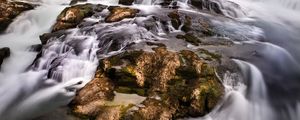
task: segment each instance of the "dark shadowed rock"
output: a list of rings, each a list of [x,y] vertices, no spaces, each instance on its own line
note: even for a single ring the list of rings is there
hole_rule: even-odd
[[[27,3],[19,2],[9,2],[5,0],[1,0],[0,3],[0,32],[3,32],[8,27],[11,22],[13,22],[14,18],[15,18],[23,12],[29,10],[33,9],[34,7],[34,6]]]
[[[10,56],[10,49],[6,47],[5,48],[1,48],[0,51],[0,67],[1,69],[1,64],[2,64],[4,59]]]
[[[88,0],[72,0],[70,3],[70,5],[73,5],[78,3],[79,2],[86,2]]]
[[[119,0],[119,4],[128,5],[133,5],[131,4],[135,1],[133,0]]]

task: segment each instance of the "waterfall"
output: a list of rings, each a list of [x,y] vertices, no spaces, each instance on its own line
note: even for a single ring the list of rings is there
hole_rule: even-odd
[[[196,118],[202,120],[273,120],[274,112],[270,106],[269,106],[266,86],[264,80],[263,75],[259,69],[254,65],[248,62],[243,61],[234,59],[235,61],[242,71],[243,79],[239,79],[235,74],[230,73],[226,73],[223,80],[223,83],[226,89],[226,94],[224,100],[219,107],[212,112],[206,116],[202,118]]]
[[[282,6],[286,8],[296,10],[300,10],[300,1],[298,0],[252,0],[255,1],[262,2],[266,4],[269,4]]]
[[[40,44],[39,35],[50,31],[51,26],[53,25],[58,15],[66,6],[61,6],[61,1],[55,4],[53,1],[43,3],[35,9],[27,12],[18,17],[9,27],[6,32],[7,33],[0,36],[0,47],[9,47],[11,50],[11,56],[6,60],[5,60],[0,73],[1,82],[0,87],[0,96],[1,94],[0,102],[3,103],[0,107],[0,118],[4,120],[31,119],[35,115],[39,115],[52,109],[55,109],[60,106],[67,104],[75,94],[74,92],[67,89],[76,88],[78,84],[83,79],[76,79],[69,81],[58,83],[51,79],[45,79],[47,75],[45,70],[32,70],[26,71],[27,67],[31,64],[37,53],[30,51],[32,45]],[[90,67],[82,62],[80,66]],[[66,78],[70,79],[72,75],[66,74]],[[71,62],[70,63],[73,68],[75,63]],[[77,74],[73,71],[70,71],[70,74]],[[51,87],[42,87],[46,85]],[[36,106],[32,107],[34,103]],[[57,84],[54,87],[53,84]],[[47,107],[41,107],[43,106],[49,106]]]

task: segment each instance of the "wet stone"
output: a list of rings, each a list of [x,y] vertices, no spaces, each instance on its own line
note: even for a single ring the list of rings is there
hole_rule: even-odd
[[[91,118],[115,120],[121,119],[130,120],[138,120],[143,119],[147,120],[160,119],[166,120],[187,117],[191,115],[194,116],[202,116],[210,112],[222,97],[224,93],[224,88],[215,74],[216,68],[203,60],[196,54],[192,51],[187,50],[183,50],[179,52],[168,51],[166,47],[154,47],[153,52],[149,52],[141,50],[128,51],[100,60],[100,64],[94,79],[86,86],[81,90],[73,101],[72,106],[74,114],[83,118]],[[147,98],[138,104],[119,104],[115,103],[115,96],[114,92],[131,95],[132,94]]]

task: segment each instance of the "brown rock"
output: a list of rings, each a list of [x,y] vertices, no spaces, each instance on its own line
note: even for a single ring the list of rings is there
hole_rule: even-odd
[[[3,1],[0,1],[0,32],[3,32],[9,25],[13,20],[15,18],[23,12],[29,10],[33,9],[34,7],[34,6],[27,3],[19,2],[10,2],[5,0],[1,0]]]
[[[89,17],[93,15],[95,11],[99,12],[106,8],[106,6],[102,5],[82,4],[84,5],[77,5],[65,8],[60,14],[57,19],[57,21],[55,25],[53,27],[52,32],[59,31],[59,30],[63,30],[76,27],[79,24],[84,20],[82,19]]]
[[[98,108],[102,106],[106,103],[106,101],[112,100],[114,96],[113,90],[114,88],[114,86],[108,78],[101,76],[101,72],[99,71],[98,71],[97,72],[94,79],[90,82],[83,88],[79,91],[77,95],[74,99],[71,104],[74,106],[74,112],[78,115],[84,115],[93,116],[97,116],[98,113],[100,109]]]
[[[122,106],[113,106],[111,107],[102,107],[100,112],[99,113],[96,118],[96,120],[119,120],[121,118]]]
[[[125,7],[110,7],[109,9],[111,13],[110,12],[109,16],[106,17],[105,22],[117,22],[123,20],[125,18],[132,18],[136,16],[136,15],[139,11],[140,10],[136,9]]]
[[[73,111],[78,115],[95,118],[101,120],[105,119],[112,120],[122,119],[135,120],[145,119],[146,120],[157,120],[155,119],[167,120],[191,116],[202,116],[211,111],[222,97],[225,90],[215,74],[215,67],[209,64],[192,51],[184,50],[177,52],[168,51],[165,47],[152,48],[154,52],[138,51],[129,51],[101,60],[97,73],[94,79],[79,92],[73,102]],[[135,104],[131,105],[125,105],[114,103],[115,97],[112,102],[113,95],[113,91],[124,94],[137,94],[147,98],[139,105]],[[123,97],[121,99],[128,99],[130,98]]]
[[[142,103],[143,107],[141,107],[137,110],[130,114],[124,117],[127,120],[171,120],[173,117],[173,115],[176,111],[176,109],[174,109],[170,108],[170,106],[160,101],[155,99],[150,98],[148,99],[147,99]]]

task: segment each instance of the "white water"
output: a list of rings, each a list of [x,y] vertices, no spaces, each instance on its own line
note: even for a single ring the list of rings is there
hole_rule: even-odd
[[[261,68],[258,68],[248,63],[237,61],[242,70],[247,70],[246,66],[250,66],[250,71],[254,71],[252,75],[250,75],[251,79],[256,84],[246,85],[249,90],[247,90],[248,93],[237,91],[228,92],[227,95],[233,97],[227,97],[222,105],[227,107],[218,108],[204,119],[221,120],[225,119],[228,120],[300,120],[299,102],[300,104],[298,93],[299,83],[297,82],[299,79],[298,73],[300,68],[299,63],[295,57],[298,57],[299,49],[297,49],[300,43],[299,35],[300,29],[300,0],[219,0],[222,6],[224,11],[229,10],[229,13],[234,10],[235,14],[225,14],[226,15],[240,21],[254,23],[259,22],[258,25],[262,27],[263,34],[266,35],[267,42],[261,42],[254,38],[255,42],[251,41],[247,41],[247,44],[264,46],[264,48],[258,51],[258,58],[251,58]],[[232,4],[228,4],[228,1],[235,3],[241,7],[232,6]],[[268,89],[264,83],[264,82],[268,82]],[[265,90],[277,90],[266,92]],[[262,79],[265,77],[269,77],[266,79]],[[265,73],[263,75],[260,71]]]
[[[226,94],[223,101],[220,106],[219,106],[212,112],[206,116],[202,118],[196,118],[203,120],[272,120],[274,116],[272,110],[269,105],[267,94],[266,85],[265,85],[263,76],[261,72],[257,67],[250,63],[238,60],[234,60],[238,65],[242,71],[242,75],[245,77],[241,80],[233,73],[226,73],[224,77],[223,82],[225,89]]]
[[[241,6],[241,10],[247,15],[245,16],[236,16],[239,17],[243,17],[258,18],[281,25],[292,27],[292,25],[296,25],[299,29],[300,25],[299,23],[300,19],[300,13],[299,15],[300,9],[300,1],[298,0],[229,0]]]
[[[31,119],[37,117],[60,107],[68,104],[75,95],[76,90],[82,87],[91,80],[98,65],[97,52],[100,52],[101,57],[109,52],[112,45],[118,49],[114,52],[119,52],[127,45],[134,42],[139,42],[143,40],[160,39],[144,28],[139,26],[146,19],[142,17],[130,20],[125,20],[123,24],[116,23],[107,24],[103,23],[96,26],[89,32],[81,32],[78,28],[68,30],[70,33],[63,37],[50,39],[47,44],[43,46],[41,57],[36,60],[32,67],[28,68],[38,53],[28,51],[32,45],[40,44],[39,35],[49,32],[59,13],[66,7],[64,2],[58,1],[51,2],[41,1],[30,1],[30,2],[42,4],[39,7],[31,11],[26,12],[15,20],[8,29],[6,34],[0,36],[1,40],[0,47],[10,47],[12,53],[10,57],[4,61],[0,75],[1,80],[0,91],[0,102],[5,104],[0,106],[0,119],[9,120]],[[90,0],[91,3],[112,4],[117,4],[118,1],[98,1]],[[90,18],[90,20],[95,21],[103,20],[104,18],[101,17],[97,18]]]
[[[97,66],[95,56],[93,59],[93,48],[91,56],[85,56],[86,52],[81,56],[68,56],[68,63],[62,67],[63,71],[63,81],[59,82],[53,79],[46,79],[46,69],[39,69],[39,68],[25,72],[27,68],[32,62],[38,53],[28,51],[32,45],[40,44],[39,35],[50,31],[51,27],[55,22],[57,15],[67,6],[59,5],[63,3],[68,4],[60,0],[52,1],[44,0],[46,1],[38,1],[40,5],[36,8],[21,15],[10,25],[5,34],[0,36],[0,47],[9,47],[11,50],[11,56],[4,61],[0,74],[0,97],[1,95],[0,102],[3,103],[0,107],[0,116],[1,120],[11,120],[30,119],[67,104],[75,94],[74,88],[82,87],[83,85],[78,86],[82,81],[87,82],[91,79]],[[48,50],[42,52],[46,54],[52,50],[60,49],[59,46],[52,45]],[[44,56],[46,60],[52,58],[50,57]],[[93,38],[91,37],[87,39],[93,40]],[[63,53],[59,53],[55,55],[60,55]],[[36,2],[35,0],[30,2]]]

